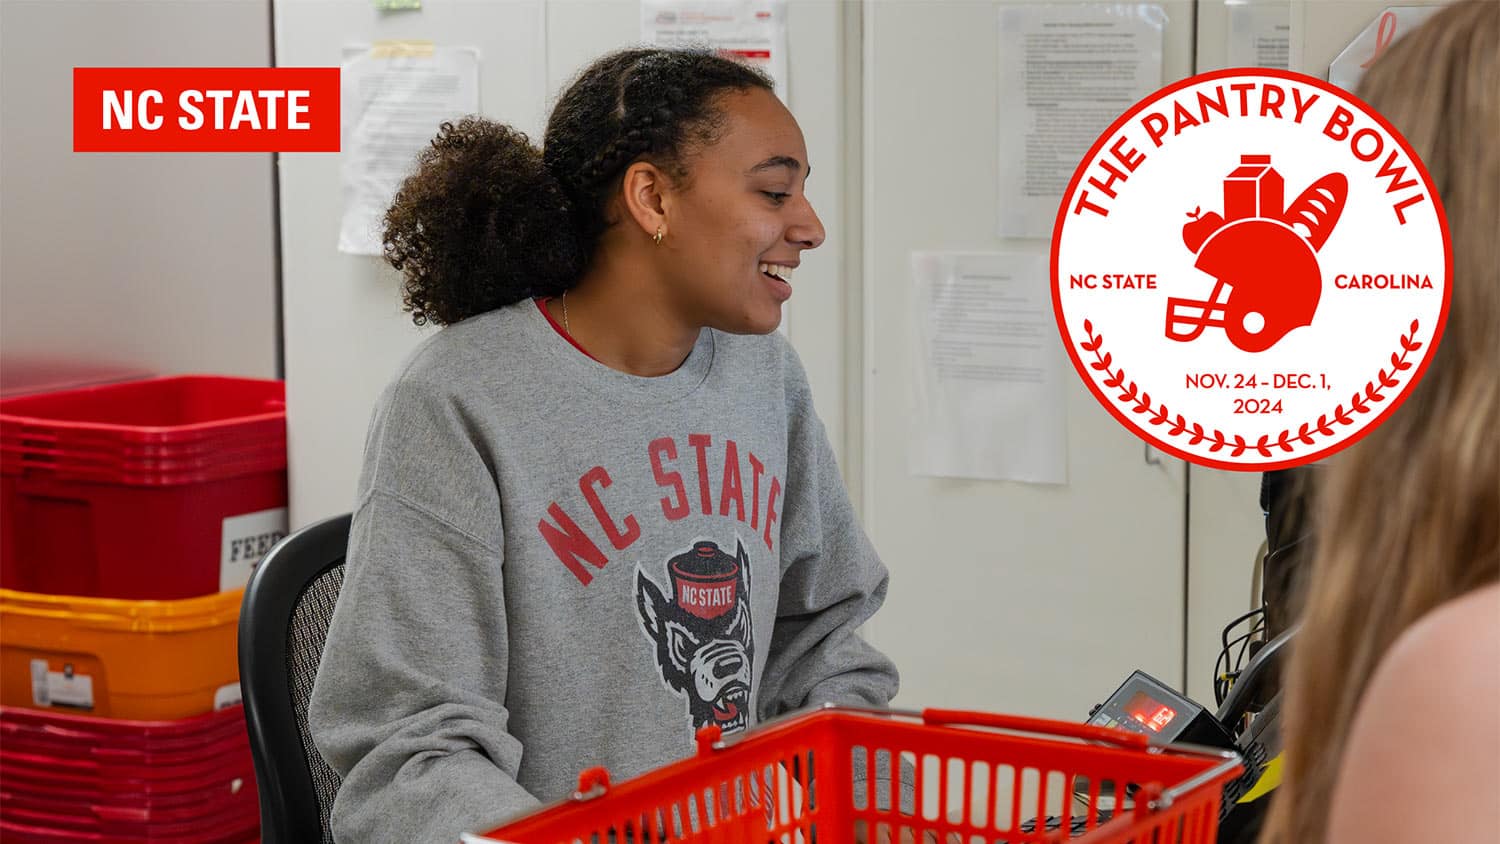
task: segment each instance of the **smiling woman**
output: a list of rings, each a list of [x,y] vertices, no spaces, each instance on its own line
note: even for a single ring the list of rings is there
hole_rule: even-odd
[[[888,575],[854,515],[797,354],[775,330],[802,253],[823,243],[825,232],[803,189],[810,170],[803,133],[764,75],[702,51],[631,50],[598,59],[559,97],[540,150],[510,127],[475,118],[444,126],[387,212],[386,256],[404,276],[404,299],[416,322],[445,325],[413,353],[381,398],[370,426],[345,575],[309,712],[314,743],[344,780],[331,816],[336,839],[362,842],[451,840],[572,792],[581,769],[602,765],[620,779],[686,756],[700,727],[736,732],[789,710],[827,702],[883,707],[897,692],[896,668],[855,633],[883,602]]]
[[[802,251],[821,245],[825,231],[802,189],[810,172],[802,130],[764,77],[748,67],[709,54],[679,51],[625,51],[599,60],[562,96],[549,122],[543,151],[506,126],[474,118],[445,127],[399,194],[387,217],[386,254],[405,277],[406,304],[418,322],[451,323],[528,298],[541,296],[543,307],[588,354],[613,368],[646,376],[668,373],[685,359],[701,327],[748,335],[774,331]]]

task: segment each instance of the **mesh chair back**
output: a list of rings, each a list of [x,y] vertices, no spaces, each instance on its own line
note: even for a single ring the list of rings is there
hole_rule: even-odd
[[[306,527],[282,540],[260,563],[247,586],[240,619],[239,640],[240,679],[261,804],[262,844],[332,841],[329,817],[341,780],[316,751],[308,729],[308,708],[326,637],[342,583],[350,520],[347,514]]]
[[[315,749],[308,727],[308,710],[314,683],[336,602],[343,581],[344,565],[339,563],[314,580],[297,600],[289,627],[286,667],[295,719],[318,804],[323,844],[333,844],[329,820],[334,799],[341,784],[341,779]]]

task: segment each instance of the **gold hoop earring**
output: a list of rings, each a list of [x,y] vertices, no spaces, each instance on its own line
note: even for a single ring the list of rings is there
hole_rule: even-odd
[[[655,245],[659,246],[661,243],[664,235],[661,227],[658,227],[655,232],[653,239]]]

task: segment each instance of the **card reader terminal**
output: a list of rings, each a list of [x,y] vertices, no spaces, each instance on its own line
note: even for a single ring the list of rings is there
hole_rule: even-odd
[[[1155,743],[1167,744],[1181,742],[1234,750],[1235,744],[1232,734],[1206,709],[1140,670],[1133,673],[1107,700],[1092,711],[1087,724],[1124,729],[1146,735]]]

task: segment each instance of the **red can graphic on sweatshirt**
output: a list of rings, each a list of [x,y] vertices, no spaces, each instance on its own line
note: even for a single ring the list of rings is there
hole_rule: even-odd
[[[677,604],[690,614],[706,620],[716,618],[732,610],[736,606],[740,566],[735,558],[723,553],[714,542],[700,541],[691,551],[672,558],[669,568]]]

